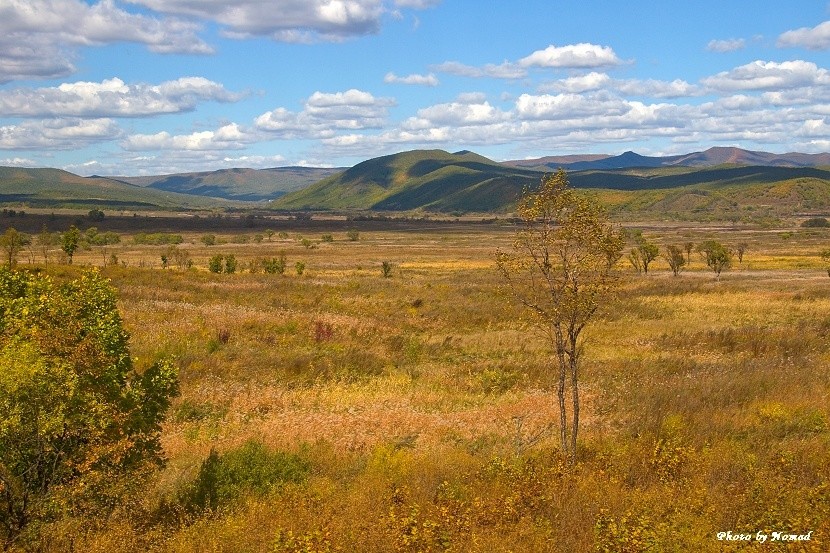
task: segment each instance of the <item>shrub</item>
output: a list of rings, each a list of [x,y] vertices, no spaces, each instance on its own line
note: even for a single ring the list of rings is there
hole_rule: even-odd
[[[68,513],[101,512],[111,508],[128,485],[161,463],[160,425],[172,398],[178,391],[176,370],[166,362],[159,362],[140,372],[134,369],[128,346],[129,335],[123,327],[114,289],[94,271],[60,286],[40,275],[0,270],[0,469],[0,542],[8,546],[19,540],[28,527]]]
[[[303,274],[306,266],[304,262],[298,260],[295,264],[295,269],[298,276],[304,275]]]
[[[807,219],[801,223],[801,227],[808,228],[823,228],[830,227],[830,221],[823,217],[816,217]]]
[[[206,246],[212,246],[216,244],[216,236],[212,234],[206,234],[208,235],[203,235],[200,239],[201,242]]]
[[[250,440],[238,448],[230,450],[221,455],[213,449],[203,462],[195,480],[179,494],[180,503],[189,511],[215,510],[246,494],[264,494],[282,484],[291,482],[298,483],[305,480],[310,470],[309,463],[298,455],[280,451],[271,451],[258,441]]]
[[[355,229],[350,229],[347,233],[347,237],[349,241],[358,241],[359,239],[359,231]]]
[[[262,261],[262,265],[265,273],[272,274],[284,274],[285,269],[286,265],[286,257],[284,253],[280,253],[279,257],[276,258],[266,259]]]
[[[334,240],[333,235],[331,234],[323,234],[321,239],[322,239],[323,242],[333,242]]]
[[[215,273],[221,273],[223,269],[223,264],[224,256],[220,254],[214,256],[210,258],[208,266],[210,272]]]
[[[381,266],[382,276],[385,278],[389,278],[392,276],[392,272],[393,266],[390,262],[386,261],[384,261]]]
[[[232,274],[236,272],[237,266],[237,260],[233,254],[225,256],[225,263],[224,272],[227,274]]]

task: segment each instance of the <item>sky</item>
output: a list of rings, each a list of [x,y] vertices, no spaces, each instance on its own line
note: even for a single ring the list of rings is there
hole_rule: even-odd
[[[830,151],[830,4],[827,0],[778,2],[738,1],[477,0],[0,0],[0,166],[58,167],[82,175],[153,175],[237,167],[350,166],[373,157],[414,149],[471,150],[498,161],[573,154],[619,154],[630,150],[645,155],[674,155],[725,145],[777,153]]]

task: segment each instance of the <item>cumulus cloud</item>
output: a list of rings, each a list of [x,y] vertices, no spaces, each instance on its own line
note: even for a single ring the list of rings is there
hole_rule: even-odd
[[[802,47],[811,50],[825,50],[830,49],[830,21],[826,21],[812,28],[806,27],[788,31],[780,35],[777,42],[777,46],[782,47]]]
[[[246,145],[259,141],[259,136],[255,133],[245,129],[235,123],[230,123],[214,131],[201,131],[183,135],[172,135],[165,131],[153,134],[136,134],[128,136],[122,142],[122,146],[125,150],[134,151],[170,150],[187,151],[236,150],[244,149]]]
[[[559,47],[551,45],[543,50],[538,50],[518,61],[520,66],[527,67],[560,68],[588,68],[607,67],[619,65],[621,61],[612,48],[588,43],[578,43],[580,44],[568,45]]]
[[[815,63],[798,60],[779,62],[767,62],[759,60],[701,80],[704,85],[715,91],[727,91],[784,89],[816,85],[825,86],[830,85],[830,76],[827,70],[820,68]]]
[[[146,45],[152,52],[204,54],[212,53],[213,49],[197,36],[201,26],[192,22],[174,18],[157,18],[146,15],[129,13],[116,6],[114,0],[102,0],[92,5],[80,0],[8,0],[0,3],[0,82],[31,78],[53,78],[71,74],[75,69],[72,60],[78,46],[96,46],[120,42],[132,42]]]
[[[268,2],[257,0],[237,0],[233,2],[222,0],[204,0],[197,2],[190,0],[128,0],[133,3],[142,5],[160,13],[189,16],[218,23],[226,36],[233,38],[265,37],[284,42],[336,41],[351,37],[376,33],[380,29],[382,15],[396,8],[425,9],[437,4],[435,0],[398,0],[392,3],[384,0],[275,0]]]
[[[392,72],[390,72],[385,75],[384,80],[385,83],[394,84],[419,85],[433,87],[439,85],[439,80],[435,75],[431,73],[427,75],[413,74],[405,76],[399,76]]]
[[[156,85],[140,83],[128,85],[118,78],[108,79],[101,82],[83,82],[65,83],[55,87],[30,89],[24,88],[0,91],[0,116],[35,117],[64,116],[91,117],[140,117],[189,111],[195,108],[200,101],[232,102],[241,99],[243,95],[230,92],[220,84],[201,77],[184,77]]]
[[[438,104],[419,110],[416,118],[409,120],[406,125],[407,128],[426,128],[434,126],[454,126],[459,127],[488,125],[504,121],[508,118],[507,114],[491,105],[487,101],[477,102],[468,102],[458,101],[449,103]]]
[[[712,39],[707,45],[706,49],[709,51],[724,53],[737,51],[745,48],[746,44],[745,39],[738,39],[716,40]]]
[[[367,92],[353,89],[344,92],[332,93],[315,92],[306,100],[303,111],[293,112],[282,107],[264,113],[255,119],[255,127],[262,131],[278,134],[284,137],[322,137],[331,136],[338,130],[353,130],[379,128],[383,126],[388,116],[388,109],[397,103],[391,98],[378,98]]]
[[[108,118],[94,119],[56,118],[34,121],[24,121],[18,124],[0,126],[0,149],[7,150],[25,150],[44,149],[65,150],[80,149],[92,143],[115,140],[122,135],[122,131],[114,121]]]

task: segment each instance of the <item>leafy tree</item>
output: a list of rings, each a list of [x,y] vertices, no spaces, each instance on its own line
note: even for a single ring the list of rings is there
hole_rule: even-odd
[[[659,256],[659,249],[657,245],[647,240],[641,233],[636,238],[636,249],[642,267],[642,271],[644,274],[648,274],[649,265]]]
[[[237,266],[237,261],[234,255],[230,254],[230,255],[225,256],[225,263],[224,272],[227,274],[232,274],[236,272]]]
[[[3,235],[0,235],[0,246],[5,254],[5,262],[8,267],[12,267],[16,265],[17,261],[17,256],[24,246],[30,244],[30,238],[27,234],[19,232],[12,227],[8,227]]]
[[[722,271],[731,265],[731,252],[726,246],[715,240],[706,240],[698,246],[698,250],[709,268],[716,274],[716,279],[718,279]]]
[[[166,362],[157,363],[142,371],[134,369],[128,347],[128,337],[117,309],[115,292],[108,282],[93,271],[73,281],[57,286],[46,276],[0,269],[0,542],[7,548],[24,544],[37,533],[38,524],[68,514],[105,511],[133,480],[155,469],[161,462],[160,425],[171,398],[177,393],[176,370]]]
[[[76,226],[72,225],[67,231],[62,234],[61,239],[61,248],[66,254],[68,259],[68,263],[71,264],[75,252],[80,245],[81,233]]]
[[[684,256],[684,250],[680,246],[674,245],[668,245],[667,251],[664,255],[675,277],[678,276],[686,264],[686,259]]]
[[[224,256],[220,254],[212,256],[209,261],[208,267],[210,272],[215,273],[221,273],[223,269],[223,264]]]
[[[513,295],[530,313],[536,326],[546,336],[554,357],[552,372],[558,375],[559,424],[562,451],[575,461],[580,409],[579,394],[579,362],[582,349],[581,334],[598,309],[616,290],[618,282],[615,266],[624,245],[624,233],[610,224],[604,210],[595,202],[574,192],[569,186],[566,173],[562,170],[544,178],[539,189],[533,193],[526,190],[516,209],[523,225],[510,252],[497,251],[497,265]],[[572,404],[570,425],[567,411],[566,392],[570,394]]]

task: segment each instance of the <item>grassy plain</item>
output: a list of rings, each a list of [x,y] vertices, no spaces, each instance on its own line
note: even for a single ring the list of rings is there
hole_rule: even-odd
[[[502,224],[442,223],[283,222],[271,224],[276,233],[257,242],[261,228],[186,229],[180,246],[194,262],[191,269],[161,268],[166,246],[134,245],[127,230],[121,244],[77,252],[72,267],[51,262],[48,269],[57,279],[117,257],[100,270],[115,284],[138,366],[168,355],[180,366],[181,391],[163,431],[167,466],[106,520],[67,519],[43,529],[41,547],[47,551],[497,552],[662,551],[825,551],[830,549],[830,279],[817,253],[830,246],[830,230],[665,224],[639,225],[645,236],[663,246],[716,238],[728,244],[747,243],[744,259],[716,279],[695,253],[682,275],[673,278],[664,260],[657,260],[647,276],[634,274],[624,258],[622,291],[587,331],[582,373],[585,402],[578,464],[567,467],[557,454],[555,397],[545,343],[523,323],[522,312],[500,289],[493,253],[510,245],[515,229]],[[212,450],[227,456],[252,441],[303,460],[304,477],[261,487],[255,467],[214,510],[194,509],[186,496]],[[284,275],[246,271],[252,260],[284,255],[287,262]],[[208,258],[232,253],[240,263],[236,275],[207,272]],[[766,543],[718,541],[718,532],[771,536]],[[772,542],[772,532],[810,534],[810,542]],[[219,245],[205,246],[200,237],[215,232]],[[383,261],[393,264],[389,279],[380,274]],[[361,232],[354,242],[345,235],[353,225]],[[300,276],[294,268],[298,260],[306,265]]]

